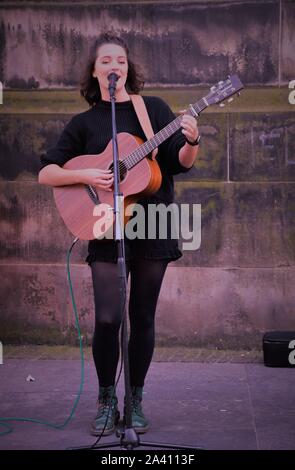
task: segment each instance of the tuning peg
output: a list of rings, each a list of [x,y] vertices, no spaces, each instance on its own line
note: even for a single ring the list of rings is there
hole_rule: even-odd
[[[226,105],[224,103],[220,103],[219,105],[220,107],[224,107]]]
[[[234,100],[234,99],[235,98],[231,97],[227,100],[229,104],[231,102]]]
[[[238,91],[237,96],[240,97],[241,93],[239,92]]]
[[[216,86],[213,86],[209,89],[213,92],[216,90]]]

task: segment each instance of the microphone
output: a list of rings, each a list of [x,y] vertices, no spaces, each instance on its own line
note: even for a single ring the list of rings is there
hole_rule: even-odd
[[[110,94],[114,94],[114,92],[116,88],[116,83],[119,78],[119,76],[115,73],[113,72],[108,75],[109,85],[108,89],[109,89]]]

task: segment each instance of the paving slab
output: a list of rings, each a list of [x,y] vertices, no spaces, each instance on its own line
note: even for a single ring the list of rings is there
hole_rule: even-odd
[[[141,439],[149,442],[172,443],[219,450],[295,449],[295,399],[294,392],[295,370],[290,368],[267,368],[261,363],[230,363],[180,362],[152,362],[146,382],[144,397],[144,409],[151,422],[150,429]],[[36,359],[7,359],[0,367],[0,416],[34,418],[61,425],[68,417],[78,393],[81,374],[81,365],[78,359]],[[85,364],[85,381],[81,397],[73,418],[64,429],[55,429],[44,425],[28,422],[12,422],[14,431],[0,438],[0,449],[12,450],[17,449],[54,450],[91,445],[96,441],[89,433],[89,427],[95,413],[95,404],[97,396],[97,381],[93,361],[86,359]],[[124,384],[121,377],[118,387],[119,406],[122,411],[124,392]],[[103,439],[104,444],[115,440],[119,443],[119,439],[114,435]],[[30,374],[35,381],[25,380]]]

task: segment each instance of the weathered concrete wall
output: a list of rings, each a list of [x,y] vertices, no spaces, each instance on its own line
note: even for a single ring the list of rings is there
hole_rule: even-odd
[[[293,327],[295,292],[291,287],[294,282],[294,270],[282,267],[278,269],[260,268],[199,268],[170,266],[163,284],[157,312],[157,333],[158,341],[171,345],[182,344],[199,346],[243,348],[259,347],[261,343],[261,332],[270,329],[282,328],[287,330]],[[60,343],[75,342],[77,338],[64,265],[58,264],[11,264],[2,267],[2,281],[0,285],[1,314],[1,335],[4,343],[20,341],[55,344]],[[85,341],[91,342],[94,306],[88,265],[75,264],[71,270],[80,324]]]
[[[267,120],[265,114],[255,114],[255,120],[247,113],[232,115],[212,113],[203,115],[200,120],[200,129],[204,142],[200,156],[191,172],[176,177],[176,193],[178,202],[187,204],[200,203],[202,207],[202,244],[200,250],[185,252],[184,257],[176,264],[185,266],[270,267],[294,265],[295,257],[295,220],[294,216],[295,198],[294,187],[295,177],[293,160],[294,150],[294,140],[288,136],[288,130],[295,126],[295,114],[273,115]],[[3,132],[0,137],[1,146],[3,150],[0,175],[1,179],[0,212],[2,221],[0,239],[0,256],[8,262],[16,262],[20,258],[26,262],[60,262],[72,237],[66,233],[63,223],[56,225],[56,221],[60,219],[53,203],[51,189],[39,186],[36,181],[39,164],[39,156],[58,136],[67,117],[62,115],[58,119],[51,115],[30,115],[1,116],[0,123]],[[284,133],[273,134],[275,122],[284,122]],[[81,260],[85,253],[83,249],[74,260]],[[255,127],[255,139],[252,135]]]
[[[278,93],[265,88],[244,91],[239,104],[225,110],[211,109],[200,117],[199,124],[203,139],[199,159],[191,172],[176,177],[176,197],[178,202],[202,204],[202,242],[199,251],[186,251],[178,262],[171,264],[164,282],[158,308],[158,339],[167,344],[179,343],[220,347],[260,347],[263,332],[272,329],[295,329],[295,148],[295,106],[288,104],[288,89]],[[88,7],[77,2],[72,6],[56,2],[49,5],[43,2],[29,6],[24,2],[1,6],[0,72],[8,86],[34,87],[38,81],[41,88],[76,85],[83,53],[96,33],[97,24],[105,26],[111,17],[113,27],[126,35],[148,75],[148,81],[163,84],[214,82],[229,71],[237,70],[246,84],[279,85],[295,78],[294,49],[294,1],[195,2],[124,4],[92,4]],[[73,102],[73,92],[67,91],[60,95],[52,90],[47,92],[4,92],[4,104],[0,106],[0,295],[0,337],[2,341],[60,342],[75,341],[76,335],[66,275],[66,252],[72,239],[59,216],[52,199],[52,189],[37,184],[40,154],[53,144],[71,115],[86,108],[79,101]],[[93,327],[93,305],[90,269],[84,262],[87,252],[87,243],[82,243],[74,249],[72,274],[83,335],[90,343]],[[187,88],[178,91],[158,88],[154,93],[163,96],[176,111],[191,102],[195,92],[200,97],[204,91]]]
[[[248,113],[224,114],[207,113],[199,119],[203,142],[200,158],[191,173],[176,177],[176,196],[179,203],[198,203],[202,205],[202,244],[198,251],[185,251],[182,259],[170,266],[162,291],[158,312],[158,338],[167,343],[204,344],[232,347],[250,347],[259,345],[262,332],[268,329],[289,329],[295,326],[295,292],[293,288],[295,275],[295,192],[292,139],[288,137],[294,126],[295,113],[265,115],[256,113],[253,120]],[[65,257],[72,238],[65,228],[53,203],[51,189],[36,184],[39,156],[57,137],[68,116],[62,115],[19,114],[1,116],[1,148],[6,150],[1,164],[0,203],[0,250],[2,278],[1,294],[2,334],[6,341],[74,341],[75,335],[66,277]],[[88,266],[83,265],[88,250],[85,242],[75,249],[72,259],[74,266],[75,288],[84,336],[90,340],[92,328],[93,314],[91,277]],[[284,123],[284,133],[274,131],[278,122]],[[10,141],[17,152],[11,151]]]
[[[4,2],[0,7],[0,78],[8,87],[16,88],[60,87],[77,86],[90,42],[103,30],[112,29],[126,37],[138,63],[142,66],[147,82],[164,85],[170,84],[196,84],[213,83],[229,73],[238,72],[245,84],[280,84],[289,81],[294,67],[294,3],[288,0],[234,1],[218,2],[130,2],[122,4],[115,2],[58,2],[54,4],[45,2],[32,3],[28,2]]]

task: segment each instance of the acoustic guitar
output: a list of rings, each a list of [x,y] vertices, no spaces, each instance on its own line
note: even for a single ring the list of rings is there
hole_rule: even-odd
[[[118,141],[119,156],[120,192],[123,196],[124,212],[124,225],[128,221],[132,214],[130,210],[139,198],[155,193],[160,187],[162,179],[161,172],[157,161],[147,158],[151,152],[172,135],[180,128],[182,116],[180,115],[150,139],[143,143],[139,138],[124,132],[117,135]],[[53,188],[55,203],[60,214],[69,231],[76,237],[82,240],[89,240],[106,237],[111,238],[114,226],[114,201],[113,192],[101,190],[91,185],[77,184],[73,185],[59,186]],[[231,100],[233,95],[239,92],[244,87],[237,75],[233,75],[218,83],[210,88],[210,92],[188,108],[187,113],[197,117],[208,106],[221,103],[227,99]],[[72,158],[62,167],[71,170],[95,168],[100,169],[113,169],[112,140],[101,154],[93,155],[83,155]],[[128,206],[129,210],[125,211]]]

